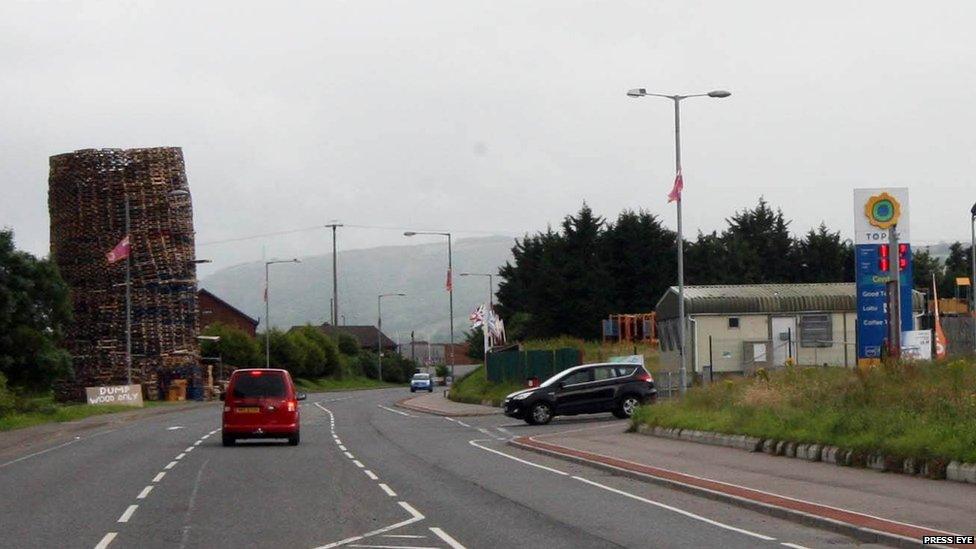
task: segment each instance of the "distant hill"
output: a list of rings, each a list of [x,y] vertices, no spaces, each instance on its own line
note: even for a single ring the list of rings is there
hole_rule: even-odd
[[[447,246],[442,243],[392,246],[338,252],[340,315],[345,317],[346,324],[376,325],[378,293],[405,292],[407,297],[383,298],[383,331],[395,340],[398,331],[402,342],[409,341],[410,331],[415,330],[417,340],[448,341],[448,294],[445,288],[447,265]],[[270,295],[272,326],[282,328],[308,323],[319,324],[328,320],[330,299],[332,295],[332,255],[327,254],[301,258],[301,264],[272,266]],[[497,273],[499,267],[512,258],[513,237],[498,237],[456,239],[453,246],[455,327],[456,341],[468,327],[469,313],[487,298],[487,279],[483,277],[458,277],[463,272]],[[261,262],[251,262],[223,269],[201,280],[200,285],[255,318],[262,319],[258,329],[265,327],[263,294],[265,265]],[[495,276],[496,290],[499,279]]]

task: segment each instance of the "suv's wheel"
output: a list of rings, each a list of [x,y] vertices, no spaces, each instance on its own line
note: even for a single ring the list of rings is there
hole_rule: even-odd
[[[538,402],[532,406],[525,421],[531,425],[544,425],[549,423],[552,418],[552,409],[550,405],[544,402]]]
[[[613,412],[615,416],[621,419],[626,419],[632,417],[641,403],[640,399],[633,395],[625,395],[620,401],[617,407]]]
[[[230,446],[234,446],[236,441],[235,437],[232,435],[222,434],[222,443],[224,447]]]
[[[294,434],[288,437],[288,445],[292,446],[296,446],[299,445],[300,439],[300,434],[297,430]]]

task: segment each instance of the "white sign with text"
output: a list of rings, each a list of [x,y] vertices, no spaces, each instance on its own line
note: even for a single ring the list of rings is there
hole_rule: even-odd
[[[86,387],[87,402],[91,405],[125,405],[139,407],[143,406],[142,390],[140,385],[136,384],[134,385],[106,386],[100,387]]]

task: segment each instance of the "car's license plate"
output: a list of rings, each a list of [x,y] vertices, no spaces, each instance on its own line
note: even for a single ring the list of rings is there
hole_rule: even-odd
[[[257,407],[239,407],[237,408],[236,409],[237,413],[259,413],[261,408]]]

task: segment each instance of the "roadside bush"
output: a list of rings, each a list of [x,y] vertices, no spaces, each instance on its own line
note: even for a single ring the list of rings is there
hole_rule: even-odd
[[[239,329],[218,322],[210,325],[201,335],[221,337],[218,342],[204,341],[201,346],[202,356],[213,358],[219,357],[224,364],[239,367],[253,367],[263,365],[261,347],[257,341],[247,333]]]
[[[300,369],[304,377],[314,378],[336,375],[339,371],[339,350],[334,340],[324,334],[314,326],[304,326],[290,331],[287,335],[302,352]]]
[[[14,395],[8,390],[6,377],[0,372],[0,417],[9,413],[15,410],[16,401]]]
[[[355,356],[360,352],[358,341],[351,335],[343,333],[339,333],[337,338],[338,350],[343,354],[349,356]]]

